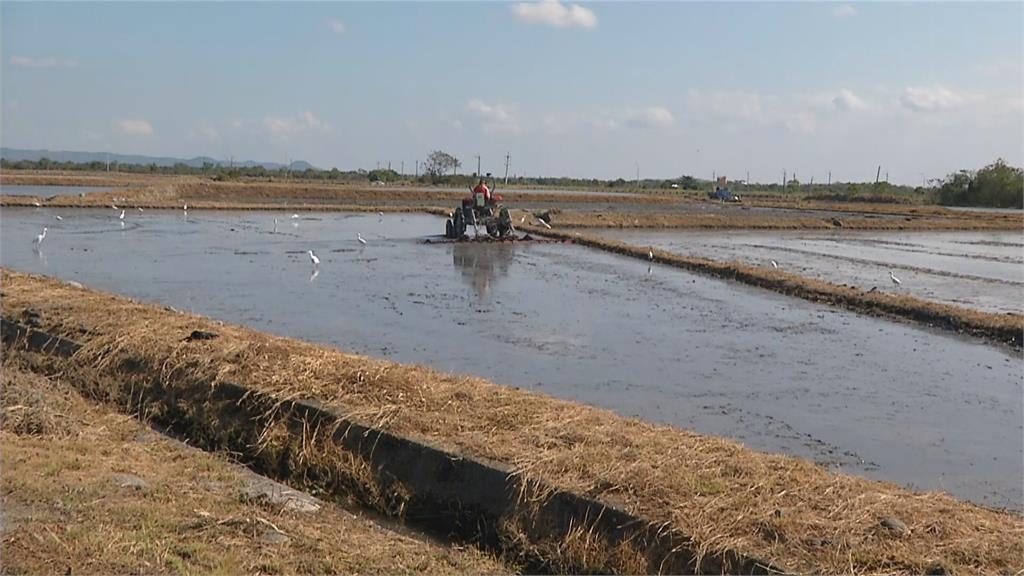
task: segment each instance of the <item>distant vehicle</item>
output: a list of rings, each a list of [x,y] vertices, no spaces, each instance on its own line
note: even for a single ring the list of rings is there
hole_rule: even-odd
[[[739,196],[730,192],[727,188],[725,189],[717,189],[713,192],[709,192],[709,198],[714,199],[721,200],[725,202],[739,202],[741,201]]]
[[[732,193],[729,188],[728,185],[727,177],[721,175],[717,180],[714,192],[709,192],[709,198],[720,200],[724,202],[739,202],[741,201],[738,195]]]

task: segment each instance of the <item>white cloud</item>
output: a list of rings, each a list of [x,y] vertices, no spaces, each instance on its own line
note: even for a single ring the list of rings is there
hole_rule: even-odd
[[[487,131],[494,132],[508,132],[517,133],[521,131],[521,127],[514,113],[514,109],[506,105],[498,104],[487,104],[477,99],[473,99],[468,102],[467,108],[472,112],[481,120],[483,128]]]
[[[867,110],[868,106],[866,102],[855,94],[850,90],[845,88],[840,90],[839,94],[832,99],[832,103],[835,108],[842,111],[860,111]]]
[[[262,127],[274,137],[283,140],[287,140],[299,133],[315,130],[326,131],[330,129],[329,125],[316,118],[314,114],[307,110],[294,117],[284,117],[268,116],[263,118],[261,122]]]
[[[516,18],[525,22],[541,24],[562,28],[569,27],[593,28],[597,26],[598,20],[593,11],[578,4],[563,5],[559,0],[540,0],[539,2],[519,3],[512,5],[512,11]]]
[[[803,111],[799,112],[786,113],[781,116],[782,125],[790,132],[806,135],[814,134],[817,128],[815,115],[810,112]]]
[[[153,128],[147,121],[140,119],[121,119],[116,123],[123,134],[135,136],[151,136],[153,133]]]
[[[79,63],[75,60],[60,59],[52,57],[44,57],[36,58],[18,55],[14,55],[9,58],[10,65],[20,68],[46,69],[65,68],[75,68]]]
[[[668,109],[658,106],[651,106],[643,109],[632,109],[613,113],[605,111],[601,113],[595,118],[590,119],[588,123],[594,128],[605,130],[613,130],[624,126],[636,129],[663,129],[673,126],[676,121],[675,116]]]
[[[717,92],[706,94],[696,91],[691,91],[689,95],[689,107],[700,113],[710,113],[718,117],[751,121],[763,119],[763,107],[762,98],[759,94],[738,91],[730,92]]]
[[[902,106],[915,111],[930,111],[956,108],[978,99],[975,95],[955,92],[941,85],[936,84],[932,86],[912,86],[905,89],[899,99]]]
[[[857,10],[853,6],[849,4],[844,4],[836,6],[833,10],[833,16],[840,18],[844,18],[853,16],[857,14]]]
[[[342,20],[334,18],[330,18],[325,21],[327,25],[335,34],[340,34],[346,31],[346,25]]]
[[[650,128],[666,128],[671,126],[675,123],[675,119],[671,112],[662,107],[652,106],[639,111],[631,112],[627,114],[626,121],[631,125],[635,127]]]

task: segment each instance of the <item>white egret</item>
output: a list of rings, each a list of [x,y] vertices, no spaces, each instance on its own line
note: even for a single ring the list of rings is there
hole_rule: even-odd
[[[297,214],[292,214],[291,217],[291,219],[298,219],[299,217],[299,215]]]
[[[890,278],[892,282],[896,285],[900,285],[902,283],[900,279],[899,279],[894,275],[892,270],[890,270]]]
[[[123,221],[125,217],[125,210],[122,209],[119,216],[119,219]]]
[[[361,233],[358,233],[357,231],[357,239],[360,243],[364,245],[367,243],[365,239],[362,238]]]
[[[653,249],[649,249],[648,256],[649,261],[653,261],[654,259]]]
[[[48,228],[44,227],[41,233],[37,235],[33,243],[37,245],[40,245],[45,238],[47,233]]]
[[[550,224],[546,221],[542,219],[538,218],[538,221],[544,226],[548,229],[550,229],[552,228]]]
[[[32,202],[33,206],[37,207],[41,207],[41,206],[40,202],[36,201],[34,201]]]
[[[778,266],[778,265],[776,261],[772,260],[770,260],[771,265],[772,265],[774,269],[775,267],[777,270]]]
[[[320,265],[320,259],[314,254],[313,250],[308,250],[308,254],[312,263],[315,267]]]
[[[384,216],[384,213],[381,211],[379,211],[378,214],[381,218],[382,217]]]
[[[526,218],[526,217],[525,213],[521,218],[520,222],[521,224],[525,222]]]
[[[62,221],[63,219],[60,215],[56,215],[55,218],[58,221]]]
[[[140,213],[145,211],[144,210],[142,207],[141,207],[137,207],[137,208]]]
[[[111,203],[111,207],[113,210],[117,210],[119,209],[116,205],[112,204]]]

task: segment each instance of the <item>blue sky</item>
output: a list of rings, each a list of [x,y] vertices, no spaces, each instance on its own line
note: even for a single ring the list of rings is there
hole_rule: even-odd
[[[465,172],[475,170],[478,153],[485,171],[502,173],[507,152],[513,174],[615,178],[654,177],[722,174],[759,181],[780,181],[783,169],[803,180],[869,180],[880,163],[894,182],[915,183],[963,168],[977,168],[999,157],[1024,165],[1024,3],[845,3],[552,2],[539,3],[472,2],[166,3],[1,3],[0,138],[3,146],[280,161],[302,158],[320,167],[371,168],[389,163],[408,172],[434,148],[459,156]]]

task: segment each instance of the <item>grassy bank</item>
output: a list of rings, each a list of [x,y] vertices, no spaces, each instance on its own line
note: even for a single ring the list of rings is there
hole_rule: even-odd
[[[33,372],[43,360],[28,352],[6,350],[3,367],[2,438],[4,457],[3,506],[4,512],[3,573],[8,574],[154,574],[177,573],[274,574],[323,573],[454,574],[509,573],[513,570],[471,548],[455,549],[401,535],[326,502],[275,499],[279,491],[241,467],[159,435],[133,418],[85,399],[60,373],[47,377]]]
[[[1017,570],[1024,553],[1024,518],[975,506],[938,493],[914,493],[893,485],[829,472],[801,459],[755,452],[734,442],[624,418],[609,412],[493,384],[482,379],[442,374],[425,367],[401,365],[272,336],[69,285],[46,278],[3,271],[4,316],[31,320],[43,330],[83,342],[85,348],[68,361],[54,361],[54,367],[112,405],[133,406],[149,390],[179,391],[181,414],[200,409],[189,405],[189,390],[211,389],[221,383],[234,382],[279,399],[310,398],[394,434],[419,439],[457,454],[507,464],[518,478],[529,478],[560,490],[589,495],[689,536],[697,553],[710,555],[728,550],[758,558],[797,572],[918,574],[930,570],[994,573]],[[255,423],[262,453],[288,455],[289,471],[296,481],[347,486],[365,503],[400,515],[401,489],[369,485],[358,460],[323,446],[318,433],[288,435],[271,414]],[[552,566],[587,566],[599,571],[647,571],[640,552],[601,555],[584,530],[557,535],[541,553],[553,558]],[[501,529],[510,540],[529,523],[528,503],[544,500],[544,493],[526,493],[522,513]],[[186,341],[194,329],[218,334],[214,339]],[[341,474],[346,482],[330,482]]]

